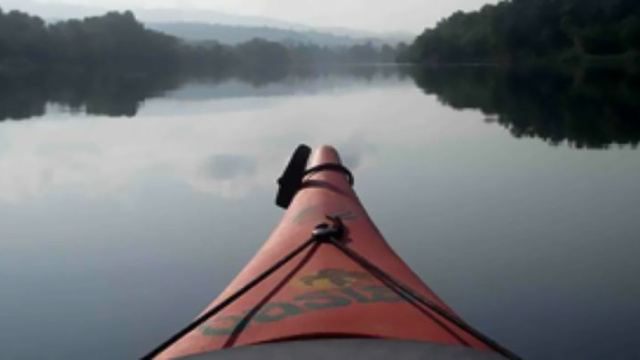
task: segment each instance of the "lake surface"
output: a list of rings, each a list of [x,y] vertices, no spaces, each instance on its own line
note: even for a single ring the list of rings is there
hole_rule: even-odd
[[[45,76],[0,81],[0,174],[0,357],[4,359],[135,359],[187,323],[219,293],[252,256],[282,216],[274,204],[275,182],[296,144],[335,144],[356,176],[356,190],[385,237],[422,279],[472,324],[527,359],[639,359],[640,283],[640,81],[638,75],[604,71],[582,71],[572,74],[535,71],[507,73],[488,68],[394,69],[365,67],[335,71],[313,71],[273,77],[213,78],[188,81],[176,78],[121,77],[105,75]]]

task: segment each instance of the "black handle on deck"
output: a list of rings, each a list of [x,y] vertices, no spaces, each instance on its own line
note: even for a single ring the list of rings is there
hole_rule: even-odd
[[[293,154],[281,177],[277,181],[279,188],[276,198],[276,205],[284,209],[288,208],[294,197],[301,187],[309,158],[311,154],[311,148],[304,144],[300,144]]]

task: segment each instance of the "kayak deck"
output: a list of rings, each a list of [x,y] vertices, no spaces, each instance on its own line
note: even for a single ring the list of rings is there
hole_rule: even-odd
[[[271,352],[274,356],[291,352],[290,356],[315,353],[320,348],[340,354],[356,351],[372,351],[371,355],[387,353],[387,358],[401,347],[411,354],[421,351],[442,352],[450,359],[495,359],[497,355],[487,343],[456,324],[457,315],[430,289],[419,278],[388,245],[363,208],[345,173],[330,170],[313,172],[304,179],[303,186],[296,194],[276,229],[255,256],[218,298],[200,316],[215,308],[308,240],[317,226],[327,222],[327,215],[339,219],[346,231],[341,241],[344,247],[358,254],[393,278],[398,279],[421,298],[446,312],[446,316],[410,300],[369,269],[349,256],[337,246],[322,242],[313,243],[258,284],[158,355],[156,359],[188,359],[265,358]],[[338,154],[332,147],[321,147],[314,154],[309,167],[330,164],[341,165]],[[469,357],[469,352],[478,353],[477,357]]]

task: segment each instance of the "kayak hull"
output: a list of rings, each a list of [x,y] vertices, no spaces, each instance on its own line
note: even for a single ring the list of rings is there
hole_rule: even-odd
[[[485,344],[432,311],[418,306],[406,300],[337,248],[327,243],[315,243],[254,288],[195,330],[185,336],[159,355],[157,359],[174,359],[214,352],[222,357],[226,350],[247,346],[296,340],[357,338],[413,341],[481,350],[489,350]],[[363,207],[345,175],[337,171],[322,171],[306,176],[302,190],[297,193],[278,226],[254,257],[225,290],[205,311],[209,310],[236,292],[308,239],[317,225],[327,222],[327,216],[338,216],[345,224],[347,232],[343,240],[347,246],[426,299],[453,314],[452,310],[408,267],[386,242]],[[340,158],[332,147],[322,147],[314,153],[308,167],[326,164],[341,164]]]

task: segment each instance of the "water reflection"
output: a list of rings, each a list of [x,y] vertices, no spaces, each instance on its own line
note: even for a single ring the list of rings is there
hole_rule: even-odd
[[[543,69],[534,69],[507,71],[483,67],[444,67],[414,69],[414,80],[427,94],[436,94],[441,102],[456,109],[478,109],[488,116],[487,122],[496,122],[508,129],[514,137],[539,137],[554,146],[566,142],[578,148],[606,148],[614,144],[636,147],[640,140],[640,75],[614,69],[582,69],[573,73]]]
[[[28,119],[47,115],[49,104],[59,105],[67,111],[114,117],[132,117],[137,115],[146,100],[163,97],[186,100],[256,96],[263,97],[289,95],[302,91],[315,92],[347,87],[348,83],[359,82],[365,85],[385,79],[404,79],[410,72],[418,86],[429,94],[435,94],[443,104],[458,109],[479,109],[485,114],[487,122],[495,122],[507,128],[514,137],[538,137],[553,145],[565,142],[578,148],[606,148],[615,144],[636,147],[640,140],[640,75],[613,69],[583,69],[573,73],[543,69],[508,71],[493,68],[473,67],[455,68],[451,67],[407,69],[385,66],[378,67],[363,66],[357,67],[302,69],[287,71],[200,74],[198,78],[171,73],[160,76],[144,76],[107,73],[88,73],[68,71],[35,74],[25,77],[0,79],[0,121]]]
[[[35,73],[25,77],[8,77],[0,79],[0,121],[9,119],[18,120],[46,115],[48,103],[61,105],[73,112],[82,112],[90,114],[112,116],[116,117],[125,116],[131,117],[135,115],[141,103],[148,98],[161,95],[165,91],[179,86],[181,80],[177,75],[166,74],[162,76],[141,76],[112,73],[92,73],[65,71],[49,73]]]
[[[49,73],[34,73],[27,76],[12,77],[0,76],[0,120],[19,120],[44,116],[47,112],[47,104],[55,104],[74,112],[115,117],[134,117],[145,100],[164,96],[167,92],[180,89],[186,85],[195,83],[206,84],[207,88],[214,89],[230,82],[246,84],[253,90],[258,90],[272,84],[298,82],[304,81],[311,82],[321,78],[349,78],[360,81],[369,82],[376,78],[394,78],[401,74],[393,67],[379,67],[363,66],[358,67],[318,68],[299,69],[292,71],[260,71],[256,70],[231,73],[210,73],[191,75],[172,73],[156,74],[152,76],[106,72],[102,73],[73,71],[57,71]],[[228,96],[237,96],[243,94],[234,94],[232,89]],[[295,87],[289,87],[288,92],[295,91]],[[230,90],[223,88],[222,92]],[[250,89],[245,89],[246,94]]]
[[[640,289],[634,276],[638,271],[638,195],[640,191],[640,157],[633,149],[615,149],[593,153],[532,141],[516,141],[500,127],[482,124],[479,111],[454,111],[414,86],[412,79],[387,69],[360,68],[333,75],[320,71],[288,75],[279,82],[249,83],[239,78],[207,77],[183,84],[184,79],[156,79],[157,87],[140,78],[103,79],[90,86],[76,78],[59,80],[71,86],[52,85],[36,79],[32,87],[16,82],[2,92],[3,111],[22,118],[44,113],[38,120],[0,122],[0,325],[4,359],[134,359],[192,319],[231,280],[255,252],[282,214],[273,204],[275,182],[296,144],[334,144],[356,176],[356,189],[381,230],[411,267],[467,320],[529,359],[639,359],[634,319],[639,318]],[[454,106],[477,108],[488,114],[502,114],[504,108],[524,110],[526,96],[505,98],[519,103],[482,106],[498,96],[477,87],[504,81],[507,75],[442,73],[423,80],[439,79],[440,98],[463,99]],[[80,111],[75,115],[46,105],[53,102]],[[456,92],[441,92],[452,85]],[[486,77],[470,83],[472,76]]]
[[[125,191],[147,177],[170,178],[195,190],[225,198],[243,196],[257,188],[270,187],[291,149],[300,142],[320,143],[330,142],[338,146],[344,145],[345,160],[355,169],[370,164],[375,155],[371,144],[379,139],[391,139],[383,126],[375,126],[364,132],[372,120],[370,116],[353,117],[369,104],[380,102],[390,94],[384,89],[415,92],[414,97],[421,98],[420,94],[412,90],[410,79],[403,79],[394,72],[356,72],[292,74],[286,81],[256,87],[236,79],[217,82],[208,78],[186,83],[171,91],[161,90],[163,84],[168,87],[185,80],[159,82],[143,91],[139,87],[118,85],[115,79],[103,94],[105,98],[87,96],[83,101],[59,101],[64,105],[89,114],[48,113],[46,87],[35,101],[43,117],[37,120],[0,123],[0,201],[19,202],[68,191],[91,198],[109,198]],[[108,114],[120,117],[95,116],[96,109],[108,109]],[[386,110],[390,119],[397,106],[389,106]],[[144,96],[161,95],[165,97],[143,101]],[[57,99],[71,99],[69,95],[51,94]],[[136,119],[122,118],[122,114],[136,114]],[[113,108],[83,104],[114,104]],[[116,96],[117,90],[132,92]],[[333,114],[326,109],[329,103],[333,108]],[[85,94],[79,90],[73,90],[73,94]],[[21,110],[20,114],[26,117],[30,114]],[[116,106],[123,97],[129,99]],[[382,117],[386,111],[379,110]]]
[[[241,177],[254,175],[256,171],[256,160],[252,157],[243,155],[223,154],[217,154],[219,155],[214,155],[205,161],[205,166],[208,171],[209,175],[218,180],[232,180]]]

